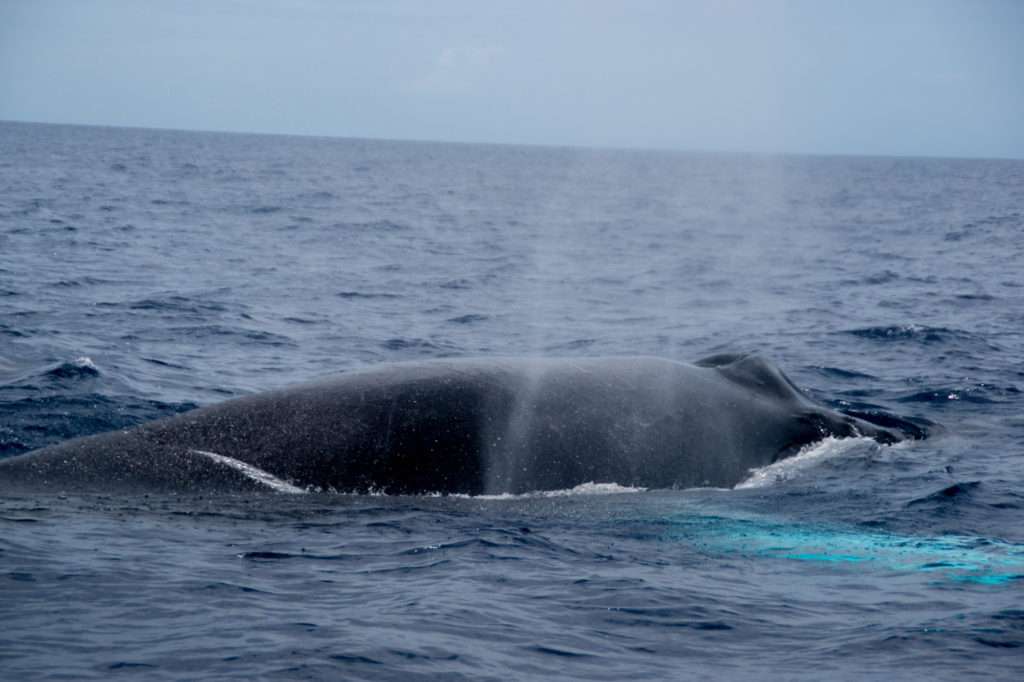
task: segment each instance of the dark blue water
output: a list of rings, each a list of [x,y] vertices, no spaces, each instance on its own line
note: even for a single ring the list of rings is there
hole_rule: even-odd
[[[0,502],[0,678],[562,679],[690,678],[1020,679],[1024,659],[1024,161],[746,156],[413,143],[0,124],[0,457],[372,363],[439,356],[652,354],[685,361],[722,351],[760,351],[817,398],[849,409],[879,409],[935,424],[927,440],[887,447],[863,440],[830,441],[753,476],[736,490],[633,491],[608,485],[506,498],[266,495],[227,497],[14,497]]]

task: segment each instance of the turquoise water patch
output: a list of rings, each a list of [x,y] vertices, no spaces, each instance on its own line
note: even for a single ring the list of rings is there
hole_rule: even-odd
[[[1024,579],[1024,546],[995,539],[964,535],[918,536],[868,531],[825,525],[796,523],[767,519],[718,516],[685,516],[672,519],[676,529],[671,534],[673,539],[687,541],[706,553],[719,555],[738,554],[744,556],[837,565],[853,565],[891,571],[930,573],[944,580],[983,585],[1000,585]]]

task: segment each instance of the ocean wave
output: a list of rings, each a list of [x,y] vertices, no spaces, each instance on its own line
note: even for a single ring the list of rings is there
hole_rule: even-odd
[[[489,319],[489,316],[481,314],[466,314],[464,315],[448,319],[447,322],[458,324],[470,324],[485,321]]]
[[[1013,385],[1000,387],[990,384],[980,383],[975,385],[944,387],[928,387],[896,398],[899,402],[908,403],[929,403],[937,406],[959,401],[978,404],[995,404],[1018,398],[1022,391]]]
[[[214,301],[207,301],[183,295],[170,294],[160,297],[151,297],[138,300],[125,304],[130,310],[147,311],[153,311],[173,313],[190,313],[199,314],[225,312],[228,306]]]
[[[393,338],[383,341],[380,345],[385,349],[394,351],[411,350],[421,353],[425,352],[442,351],[455,349],[452,344],[440,344],[421,338]]]
[[[409,226],[393,221],[384,219],[380,220],[357,222],[348,222],[342,221],[334,223],[331,227],[334,229],[346,231],[387,232],[406,231],[411,230]]]
[[[846,380],[864,379],[871,380],[876,380],[879,378],[869,374],[853,370],[836,367],[826,366],[812,366],[811,369],[829,378],[836,378]]]
[[[860,284],[875,285],[889,284],[900,279],[901,275],[898,273],[888,269],[875,273],[867,274],[862,277],[854,279],[844,279],[840,283],[847,286]]]
[[[342,291],[337,294],[338,298],[349,299],[393,299],[400,298],[400,296],[396,294],[384,292],[373,292],[351,291]]]
[[[249,213],[259,215],[268,215],[278,213],[283,210],[283,206],[271,205],[260,205],[247,208]]]
[[[54,379],[77,379],[97,377],[100,376],[100,370],[90,358],[81,355],[73,360],[61,363],[54,367],[44,372],[43,376]]]
[[[213,324],[176,327],[163,330],[167,338],[174,339],[217,339],[222,337],[226,339],[234,338],[244,343],[251,343],[273,347],[296,346],[295,340],[287,336],[270,332],[245,328]]]
[[[53,283],[49,286],[60,288],[75,288],[84,286],[105,285],[115,284],[116,280],[102,278],[89,276],[86,276],[73,279],[63,279]]]
[[[148,363],[162,367],[181,370],[187,370],[191,369],[190,367],[157,358],[149,357],[141,357],[141,360]]]
[[[545,352],[555,353],[569,351],[580,351],[589,348],[599,342],[596,338],[581,338],[549,345],[544,348]]]
[[[89,391],[54,395],[34,395],[4,401],[4,430],[0,430],[0,458],[52,445],[73,438],[126,428],[196,408],[197,404],[191,402],[173,403],[122,396],[114,397]],[[43,393],[40,389],[51,389],[41,382],[24,379],[13,386],[9,384],[4,387],[17,389],[21,392]],[[86,387],[95,387],[94,383],[87,383]]]
[[[932,505],[938,504],[942,505],[946,505],[970,498],[976,494],[982,486],[981,481],[968,481],[954,483],[943,488],[935,492],[913,499],[905,505],[909,507],[923,505],[923,504]]]
[[[956,329],[914,324],[875,326],[847,330],[843,333],[862,338],[883,341],[916,341],[924,343],[939,343],[959,339],[972,337],[970,333]]]

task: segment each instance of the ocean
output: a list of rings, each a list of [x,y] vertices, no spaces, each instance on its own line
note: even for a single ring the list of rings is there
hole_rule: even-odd
[[[887,446],[863,439],[827,439],[729,489],[642,490],[611,480],[515,496],[251,495],[16,495],[0,499],[0,673],[4,679],[924,679],[1021,679],[1024,661],[1024,161],[787,156],[429,143],[0,123],[0,458],[79,436],[117,429],[234,397],[386,362],[440,357],[653,355],[687,362],[721,352],[756,352],[776,363],[815,399],[843,409],[880,409],[928,425],[929,438]]]

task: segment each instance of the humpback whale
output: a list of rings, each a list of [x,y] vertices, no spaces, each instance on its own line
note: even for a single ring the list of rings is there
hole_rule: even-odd
[[[894,418],[878,423],[831,409],[810,399],[775,366],[756,355],[718,355],[690,364],[649,357],[443,359],[380,365],[305,384],[238,398],[125,430],[79,438],[0,461],[0,490],[55,492],[172,492],[333,490],[347,492],[495,494],[570,488],[591,481],[652,488],[709,486],[730,487],[742,481],[753,468],[765,466],[827,436],[866,436],[888,444],[916,434],[899,429]]]

